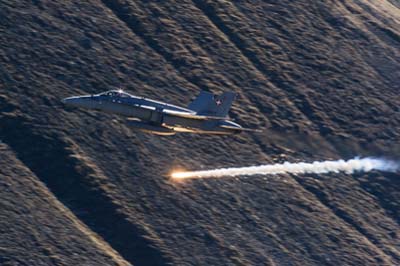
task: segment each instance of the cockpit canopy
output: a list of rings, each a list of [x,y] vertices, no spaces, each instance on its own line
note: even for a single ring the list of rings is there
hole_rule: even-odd
[[[98,96],[102,96],[113,97],[117,96],[120,97],[132,97],[131,95],[127,93],[122,90],[112,90],[108,91],[98,94]]]

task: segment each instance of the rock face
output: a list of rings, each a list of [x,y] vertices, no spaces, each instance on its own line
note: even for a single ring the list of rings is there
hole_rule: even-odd
[[[174,183],[167,176],[174,169],[201,169],[262,164],[283,160],[294,162],[344,158],[369,155],[397,157],[400,153],[400,10],[397,0],[251,1],[154,1],[108,0],[68,1],[54,0],[16,1],[0,2],[0,265],[351,265],[400,265],[400,175],[372,172],[367,174],[291,175],[211,179]],[[264,133],[222,137],[216,136],[181,135],[162,137],[137,133],[128,128],[123,118],[92,111],[67,108],[59,100],[65,97],[85,93],[95,93],[121,86],[131,93],[185,106],[200,89],[219,93],[227,89],[237,92],[239,97],[230,113],[232,118],[245,126],[265,128]]]

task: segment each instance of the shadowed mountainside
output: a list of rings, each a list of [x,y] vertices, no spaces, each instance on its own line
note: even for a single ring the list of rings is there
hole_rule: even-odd
[[[7,1],[0,4],[0,194],[2,205],[0,209],[0,264],[5,265],[384,265],[400,264],[400,175],[375,172],[350,176],[345,174],[292,176],[288,175],[195,180],[177,183],[169,180],[168,175],[174,169],[203,169],[271,163],[284,159],[293,162],[369,156],[399,157],[400,151],[400,2],[393,0],[288,1],[144,1],[122,0],[56,1],[36,0],[31,2]],[[240,95],[229,114],[244,126],[265,128],[264,133],[227,136],[181,135],[162,137],[138,133],[127,127],[124,118],[93,111],[68,108],[59,101],[64,97],[86,93],[96,93],[121,86],[131,93],[185,106],[201,89],[219,93],[228,89]]]

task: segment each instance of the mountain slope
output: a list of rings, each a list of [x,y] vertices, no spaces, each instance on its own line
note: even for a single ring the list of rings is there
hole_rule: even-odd
[[[397,1],[344,0],[340,1],[233,1],[166,1],[158,2],[110,0],[81,2],[66,1],[8,1],[0,4],[0,135],[3,147],[1,181],[14,182],[21,176],[29,176],[30,182],[17,182],[13,190],[0,192],[1,199],[9,199],[15,194],[23,193],[8,203],[11,207],[46,201],[54,210],[34,211],[31,232],[14,223],[22,214],[10,215],[5,208],[0,211],[5,220],[0,229],[11,227],[15,233],[6,239],[21,239],[32,235],[57,237],[59,242],[45,242],[62,259],[49,261],[52,256],[39,249],[24,248],[25,255],[7,250],[14,250],[12,240],[1,244],[0,258],[8,263],[41,257],[34,263],[46,265],[75,263],[68,254],[74,252],[78,261],[96,260],[96,264],[167,265],[394,265],[400,263],[399,236],[400,175],[375,172],[351,176],[343,174],[211,179],[177,183],[169,180],[168,175],[173,169],[202,169],[271,163],[279,160],[306,161],[373,155],[396,156],[400,153],[399,68],[400,12]],[[94,111],[72,109],[62,105],[60,99],[73,95],[99,92],[120,86],[134,94],[184,105],[201,89],[218,93],[231,89],[240,95],[229,115],[243,125],[266,128],[263,133],[224,137],[214,136],[180,135],[172,137],[158,137],[135,132],[128,128],[123,118]],[[56,215],[59,226],[70,226],[76,242],[63,232],[46,233],[43,218]],[[32,195],[27,192],[37,187],[31,183],[47,185]],[[72,212],[66,215],[62,203]]]
[[[1,156],[0,161],[2,166],[0,170],[2,191],[1,196],[1,229],[2,233],[0,257],[1,265],[69,265],[73,264],[88,265],[129,265],[107,244],[85,226],[66,208],[51,195],[43,184],[36,179],[38,178],[18,160],[7,145],[1,144]],[[80,256],[84,252],[86,256]]]

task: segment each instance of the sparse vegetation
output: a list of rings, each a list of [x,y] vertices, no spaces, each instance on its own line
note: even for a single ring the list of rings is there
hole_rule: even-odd
[[[378,265],[400,265],[399,233],[400,175],[374,172],[369,174],[321,176],[316,175],[195,180],[185,183],[172,183],[166,175],[176,168],[195,169],[261,164],[278,160],[301,161],[372,155],[397,156],[400,152],[400,36],[400,10],[396,1],[345,0],[341,1],[216,1],[200,0],[171,2],[122,0],[82,1],[39,0],[28,2],[9,0],[0,5],[0,265]],[[120,86],[132,93],[183,105],[201,89],[217,92],[231,90],[239,93],[239,98],[230,115],[243,125],[267,128],[263,134],[247,134],[231,137],[178,135],[174,137],[156,137],[130,131],[123,118],[92,111],[70,109],[62,105],[61,99],[75,94],[99,92]]]

